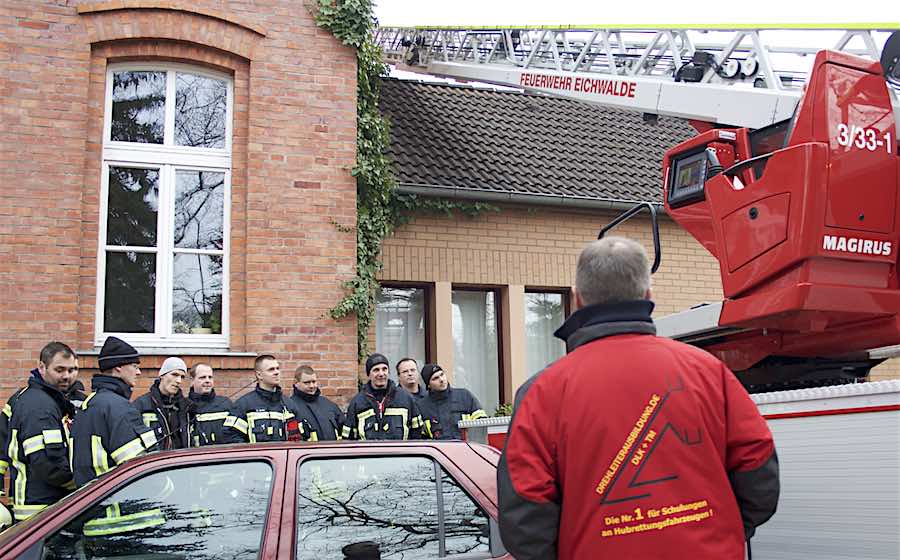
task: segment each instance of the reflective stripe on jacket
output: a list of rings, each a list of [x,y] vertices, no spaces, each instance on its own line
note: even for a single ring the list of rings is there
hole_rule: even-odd
[[[378,398],[370,382],[353,398],[348,406],[342,433],[343,439],[366,440],[403,440],[423,438],[423,425],[417,399],[404,390],[400,390],[393,381],[389,380],[383,397]]]
[[[517,560],[552,558],[636,558],[713,560],[744,557],[745,539],[775,512],[779,491],[777,461],[772,436],[764,419],[736,377],[717,359],[703,350],[655,335],[649,300],[587,307],[573,314],[556,334],[567,341],[569,353],[526,382],[518,392],[506,443],[497,471],[499,522],[504,545]]]
[[[165,450],[186,448],[191,447],[193,439],[191,420],[193,413],[193,403],[179,392],[174,397],[166,398],[160,392],[158,378],[151,387],[149,392],[135,400],[134,405],[140,414],[144,425],[154,430],[160,449]]]
[[[283,397],[280,387],[276,387],[276,391],[266,391],[257,385],[254,391],[246,394],[234,402],[224,424],[225,439],[227,443],[286,441],[303,441],[306,437],[303,427],[298,418],[299,414],[293,403]]]
[[[476,420],[487,416],[477,399],[470,391],[464,388],[455,388],[449,387],[444,391],[430,391],[427,397],[418,401],[425,427],[426,434],[433,439],[446,440],[461,439],[462,435],[458,425],[459,420]]]
[[[129,401],[132,389],[120,378],[98,374],[93,377],[92,388],[96,391],[87,396],[71,427],[72,451],[72,467],[76,485],[80,487],[108,471],[116,465],[143,454],[157,449],[157,439],[155,433],[143,423],[137,410]]]
[[[24,520],[68,494],[74,487],[69,461],[67,424],[74,414],[73,408],[62,392],[45,382],[38,371],[34,370],[25,390],[19,393],[11,409],[7,453],[9,460],[10,492],[12,496],[13,512],[16,520]]]
[[[214,390],[202,396],[191,389],[189,396],[194,405],[194,412],[193,427],[194,431],[193,446],[204,446],[224,443],[224,424],[233,403],[227,397],[217,396]]]

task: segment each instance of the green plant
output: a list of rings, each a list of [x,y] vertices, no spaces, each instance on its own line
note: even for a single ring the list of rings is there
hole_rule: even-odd
[[[378,107],[381,79],[388,75],[388,67],[383,63],[381,49],[374,43],[373,34],[377,23],[373,15],[373,2],[369,0],[315,0],[310,7],[317,25],[329,31],[344,44],[356,48],[357,55],[357,159],[352,173],[357,182],[357,259],[356,276],[344,284],[346,295],[329,313],[332,318],[339,319],[352,315],[357,316],[358,359],[363,361],[368,351],[368,331],[373,318],[379,285],[377,275],[383,266],[380,256],[383,241],[399,226],[408,222],[416,210],[448,214],[456,210],[470,217],[497,208],[487,203],[474,203],[425,198],[412,194],[399,193],[387,153],[390,145],[389,122],[380,113]],[[333,222],[338,231],[349,232],[349,227]]]
[[[508,403],[503,403],[498,406],[492,416],[497,417],[512,416],[512,404]]]

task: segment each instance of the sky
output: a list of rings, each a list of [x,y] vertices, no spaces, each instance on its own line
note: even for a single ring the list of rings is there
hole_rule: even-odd
[[[755,0],[751,3],[741,2],[698,2],[694,0],[644,0],[638,3],[624,1],[604,2],[596,0],[454,0],[441,2],[434,0],[376,0],[376,15],[382,25],[565,25],[628,26],[697,25],[730,24],[801,25],[822,24],[826,25],[869,24],[886,24],[891,28],[900,28],[900,2],[893,0],[854,0],[850,2],[814,0]]]

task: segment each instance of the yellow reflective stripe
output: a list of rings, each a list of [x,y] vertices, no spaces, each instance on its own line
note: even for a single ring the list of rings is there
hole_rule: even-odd
[[[260,412],[256,411],[251,411],[246,413],[247,422],[251,424],[258,420],[267,419],[285,421],[293,417],[292,413],[288,411],[274,412],[276,411],[264,411]]]
[[[6,418],[11,418],[12,414],[12,410],[11,406],[7,403],[8,404],[5,404],[2,410],[2,413],[8,417]]]
[[[109,517],[91,520],[84,524],[84,536],[99,536],[129,532],[164,524],[166,520],[161,508],[154,509],[126,515],[117,515]]]
[[[101,436],[93,435],[91,437],[91,453],[94,470],[96,475],[99,476],[110,470],[110,468],[106,451],[102,444]]]
[[[477,409],[469,415],[469,419],[471,420],[475,420],[488,417],[485,411],[481,409]]]
[[[241,432],[242,434],[247,435],[248,426],[247,421],[241,418],[229,415],[226,420],[224,424],[225,427],[232,427]]]
[[[399,416],[402,418],[403,434],[403,439],[407,441],[409,434],[409,410],[405,408],[395,407],[385,408],[384,416]],[[413,419],[413,428],[417,428],[419,427],[415,419]]]
[[[34,436],[27,439],[22,443],[22,448],[25,457],[33,453],[41,450],[45,448],[43,434],[38,435]]]
[[[417,416],[413,417],[410,423],[412,427],[412,428],[417,429],[422,427],[423,426],[423,422],[420,416]]]
[[[89,402],[96,394],[96,392],[91,392],[85,399],[82,403],[80,407],[82,410],[86,410],[88,407]]]
[[[9,465],[9,463],[8,462],[4,460],[0,460],[0,475],[2,475],[6,473],[8,469]]]
[[[142,420],[144,424],[148,427],[152,427],[151,425],[154,423],[158,423],[159,421],[157,415],[153,411],[149,413],[142,413]]]
[[[202,422],[211,421],[225,420],[229,414],[226,410],[222,412],[206,413],[198,414],[195,419]]]
[[[426,419],[424,422],[424,429],[427,436],[432,439],[434,438],[431,429],[431,424],[430,419]]]
[[[18,429],[13,429],[11,433],[8,448],[8,455],[10,459],[10,465],[15,471],[15,482],[14,487],[13,504],[25,505],[25,492],[27,481],[27,475],[25,465],[19,461]]]
[[[144,453],[145,449],[142,438],[138,437],[128,442],[112,452],[111,455],[112,459],[118,464],[138,456],[143,453]]]
[[[341,435],[343,439],[349,439],[351,435],[351,430],[349,426],[343,426],[341,431]]]
[[[60,430],[56,429],[57,430],[44,430],[42,433],[44,440],[45,445],[58,444],[63,443],[63,435]]]
[[[13,504],[13,514],[18,522],[31,517],[48,506],[47,504],[30,505],[24,504]]]
[[[310,433],[309,439],[307,441],[313,442],[317,442],[318,440],[317,432],[313,430]]]
[[[140,434],[140,439],[144,447],[149,450],[151,448],[156,445],[158,441],[155,433],[153,430],[149,430]]]
[[[369,409],[357,415],[357,424],[358,436],[359,440],[366,440],[365,429],[365,420],[375,415],[375,411],[373,409]]]

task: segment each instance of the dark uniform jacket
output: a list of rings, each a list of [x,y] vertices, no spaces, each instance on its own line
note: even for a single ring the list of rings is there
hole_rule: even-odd
[[[420,439],[424,437],[421,415],[417,404],[418,400],[406,391],[401,389],[389,379],[387,388],[379,391],[375,390],[369,381],[351,401],[348,407],[342,434],[343,439],[366,440],[397,440]]]
[[[462,439],[462,435],[458,425],[459,420],[476,420],[487,416],[477,399],[471,392],[464,388],[455,388],[449,387],[444,391],[434,391],[430,390],[427,397],[418,401],[425,427],[426,434],[435,439],[443,440]]]
[[[99,374],[93,376],[92,385],[93,391],[85,400],[72,425],[71,433],[72,443],[72,463],[75,482],[79,487],[110,470],[115,466],[140,455],[157,449],[157,440],[155,432],[144,424],[138,411],[129,401],[133,390],[120,378]]]
[[[20,392],[12,408],[12,413],[9,424],[8,454],[10,462],[10,491],[16,520],[27,519],[48,505],[54,503],[75,488],[69,463],[68,440],[68,423],[74,415],[73,407],[62,392],[44,381],[38,370],[34,370],[25,390]]]
[[[643,300],[585,307],[571,315],[555,335],[566,340],[569,353],[533,377],[519,389],[504,451],[497,469],[499,521],[503,544],[517,560],[556,558],[634,558],[710,560],[745,558],[745,539],[775,512],[779,493],[778,466],[772,436],[756,406],[732,372],[709,352],[657,335],[651,317],[653,302]]]
[[[418,399],[423,399],[427,397],[428,393],[422,383],[418,383],[418,393],[413,393],[409,391],[403,387],[398,385],[398,387],[404,390],[410,394],[414,397]]]
[[[8,450],[9,444],[9,422],[12,415],[12,409],[20,394],[28,387],[23,387],[14,393],[0,412],[0,495],[2,495],[9,464]]]
[[[162,395],[159,388],[159,380],[156,380],[148,392],[135,400],[134,405],[140,414],[144,425],[154,430],[160,449],[165,450],[186,448],[191,447],[193,436],[191,421],[193,414],[193,402],[182,395],[180,391],[172,397]]]
[[[308,441],[340,440],[344,420],[344,415],[338,406],[332,401],[321,395],[321,391],[317,389],[315,393],[311,395],[298,390],[295,387],[291,399],[299,412],[299,419],[303,422]]]
[[[280,386],[273,391],[267,391],[257,385],[254,391],[246,394],[234,402],[224,425],[226,443],[286,441],[302,441],[306,437],[299,419],[299,412],[291,400],[284,398]]]
[[[208,393],[202,395],[191,389],[189,393],[189,398],[194,406],[193,431],[193,446],[200,446],[212,445],[224,443],[224,425],[232,405],[231,400],[226,397],[217,396],[214,389]]]

